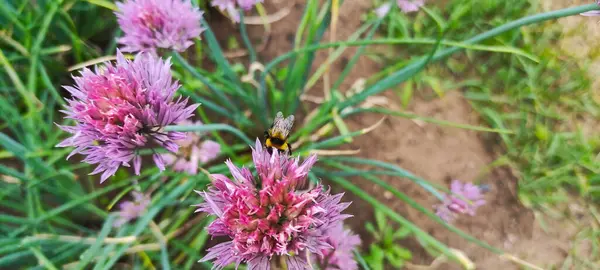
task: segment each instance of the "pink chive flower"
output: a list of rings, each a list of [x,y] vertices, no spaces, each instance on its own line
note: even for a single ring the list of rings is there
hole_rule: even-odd
[[[84,68],[80,77],[74,77],[76,85],[63,87],[72,94],[72,99],[67,99],[66,110],[60,111],[66,114],[65,118],[76,120],[75,126],[58,126],[63,130],[73,135],[57,145],[57,147],[76,147],[66,159],[76,154],[86,155],[83,161],[90,164],[99,164],[91,174],[101,173],[101,183],[114,174],[121,165],[128,167],[132,161],[135,173],[139,175],[142,162],[137,150],[159,146],[175,153],[179,150],[175,141],[186,138],[185,133],[163,131],[165,126],[177,123],[191,117],[198,105],[187,106],[187,99],[178,98],[174,100],[174,95],[179,86],[178,82],[173,82],[170,70],[170,60],[164,61],[149,54],[139,53],[133,61],[127,60],[118,50],[116,64],[106,63],[104,67],[98,67],[93,71]],[[165,166],[161,155],[155,153],[152,158],[162,172]]]
[[[468,183],[464,184],[457,180],[454,180],[451,184],[451,190],[452,194],[446,194],[442,204],[436,206],[436,213],[443,221],[450,222],[456,218],[458,214],[466,214],[474,216],[477,208],[485,204],[485,201],[483,197],[483,190],[478,186]]]
[[[207,254],[201,261],[214,260],[214,269],[221,269],[232,263],[248,263],[248,269],[270,270],[272,259],[276,264],[283,258],[289,270],[302,270],[308,268],[307,255],[325,256],[324,251],[334,248],[328,241],[331,228],[351,215],[340,214],[351,203],[339,203],[343,194],[331,195],[319,185],[311,190],[300,190],[306,183],[308,173],[317,159],[314,154],[299,165],[299,158],[293,158],[275,151],[270,155],[257,139],[252,155],[257,177],[254,177],[248,168],[239,169],[229,161],[226,162],[234,181],[223,175],[213,174],[212,179],[213,186],[206,192],[196,192],[204,198],[204,203],[199,204],[196,212],[206,212],[218,217],[208,228],[208,234],[228,237],[232,240],[217,245],[209,249]]]
[[[115,227],[119,227],[129,222],[130,221],[142,216],[145,211],[150,204],[150,196],[136,191],[135,190],[132,194],[134,201],[125,201],[120,204],[120,211],[118,212],[119,216],[113,225]]]
[[[250,10],[254,6],[259,3],[263,3],[263,0],[212,0],[211,5],[218,8],[223,12],[227,12],[233,21],[238,22],[240,21],[240,17],[239,13],[237,9],[240,8],[244,10]]]
[[[191,133],[183,140],[178,141],[180,148],[179,154],[170,154],[172,153],[163,154],[162,156],[166,164],[172,166],[173,171],[186,172],[192,175],[197,175],[199,163],[204,164],[218,157],[221,151],[221,147],[218,143],[211,140],[202,140],[202,135],[195,133]],[[181,125],[202,125],[200,121],[193,122],[185,120],[178,124]]]
[[[424,4],[425,0],[397,0],[397,5],[401,10],[404,13],[409,13],[418,11]],[[377,17],[381,18],[387,15],[388,14],[392,7],[391,3],[388,2],[375,9],[375,14],[376,12]]]
[[[190,0],[126,0],[126,2],[117,2],[118,11],[115,13],[119,24],[124,34],[117,42],[124,46],[121,49],[126,52],[155,52],[157,48],[172,49],[178,51],[183,51],[193,44],[192,40],[200,35],[204,29],[199,25],[203,14],[198,8],[192,6]]]
[[[331,227],[325,234],[329,237],[327,241],[334,249],[329,249],[323,250],[323,257],[317,257],[315,261],[320,265],[322,270],[357,270],[358,268],[357,262],[354,259],[353,250],[361,244],[360,236],[354,234],[349,230],[344,228],[342,222],[338,222],[336,225]]]

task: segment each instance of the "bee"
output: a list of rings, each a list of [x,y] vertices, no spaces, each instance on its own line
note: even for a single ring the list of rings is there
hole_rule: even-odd
[[[293,125],[295,116],[291,115],[286,118],[285,119],[282,112],[278,112],[271,127],[264,133],[265,139],[265,143],[268,152],[272,154],[273,148],[275,148],[281,152],[289,152],[289,154],[292,154],[292,148],[288,141],[288,137]]]

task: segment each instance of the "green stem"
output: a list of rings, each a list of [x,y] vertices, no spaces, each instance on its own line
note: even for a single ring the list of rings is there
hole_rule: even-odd
[[[463,42],[465,44],[473,44],[501,34],[514,29],[531,24],[559,18],[574,15],[593,10],[598,10],[600,7],[595,3],[586,5],[568,8],[534,15],[522,18],[505,24],[473,37]],[[396,85],[403,81],[395,79],[413,70],[420,68],[421,65],[427,61],[426,58],[422,58],[389,76],[342,103],[339,107],[340,110],[347,107],[361,102],[369,96],[374,95],[383,91],[394,85]],[[435,54],[431,61],[440,60],[463,49],[459,47],[453,47],[441,51]]]
[[[185,58],[181,56],[178,52],[174,51],[173,50],[172,55],[173,59],[178,63],[195,78],[199,80],[209,88],[217,97],[221,102],[224,105],[236,113],[240,112],[233,104],[231,100],[226,97],[221,89],[219,89],[213,84],[205,77],[197,71],[194,67],[189,64]]]
[[[189,125],[167,126],[165,127],[165,131],[193,132],[212,131],[217,130],[221,130],[230,132],[238,137],[242,140],[249,145],[254,145],[253,141],[246,136],[243,132],[229,125],[225,124],[204,124],[202,125]]]
[[[243,10],[239,9],[240,17],[240,30],[243,42],[247,48],[250,62],[251,64],[255,62],[256,62],[256,52],[253,47],[252,43],[251,43],[246,29],[246,25],[244,22]]]

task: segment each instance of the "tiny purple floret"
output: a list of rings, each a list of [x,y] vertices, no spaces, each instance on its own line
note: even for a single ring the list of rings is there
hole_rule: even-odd
[[[142,53],[136,55],[133,61],[128,60],[118,50],[116,64],[107,63],[102,67],[96,67],[94,71],[85,68],[79,77],[74,77],[75,85],[63,87],[72,94],[72,99],[67,99],[68,103],[62,111],[67,119],[73,119],[77,123],[73,126],[58,126],[63,130],[73,135],[57,145],[57,147],[76,147],[66,159],[76,154],[85,155],[84,162],[98,165],[91,174],[101,173],[101,183],[114,174],[120,166],[130,167],[130,163],[133,162],[134,171],[139,176],[142,162],[137,150],[148,148],[161,147],[173,152],[179,150],[175,140],[184,137],[185,133],[164,131],[165,126],[178,123],[192,116],[198,104],[188,106],[187,101],[180,98],[174,99],[174,94],[180,86],[177,82],[173,82],[170,70],[170,60],[165,61],[150,54]],[[159,154],[153,154],[153,160],[160,169],[164,171],[164,162]]]
[[[424,4],[425,0],[397,0],[397,5],[401,10],[404,13],[409,13],[418,11]],[[375,9],[376,16],[380,18],[384,17],[388,14],[392,7],[391,3],[388,2]]]
[[[443,220],[447,222],[451,222],[460,214],[466,214],[474,216],[477,208],[485,204],[485,201],[483,197],[483,192],[479,186],[468,183],[464,184],[458,180],[454,180],[451,184],[451,194],[446,194],[442,204],[436,206],[436,214]]]
[[[397,4],[401,10],[402,12],[407,13],[415,12],[419,10],[424,4],[424,0],[397,0]]]
[[[119,227],[125,224],[134,219],[141,217],[144,213],[151,202],[150,197],[151,196],[135,191],[132,194],[134,201],[125,201],[120,204],[120,210],[118,213],[118,217],[113,225],[115,227]]]
[[[359,269],[357,263],[354,259],[353,250],[357,248],[361,243],[360,237],[354,234],[348,229],[344,229],[343,222],[338,222],[336,225],[332,226],[329,230],[323,233],[328,237],[327,242],[334,248],[323,250],[323,256],[315,258],[316,260],[321,267],[320,269],[329,270],[355,270]]]
[[[221,145],[211,140],[202,140],[202,134],[194,133],[190,133],[185,139],[177,141],[180,147],[180,150],[178,154],[167,153],[162,155],[167,165],[171,166],[174,171],[185,172],[191,175],[194,175],[198,173],[198,169],[199,163],[204,164],[213,160],[218,157],[221,152]],[[198,121],[194,122],[186,120],[179,123],[179,125],[202,125],[202,122]]]
[[[240,15],[238,11],[239,8],[246,10],[250,10],[254,6],[258,4],[263,2],[263,0],[212,0],[211,5],[218,8],[222,11],[228,13],[231,18],[234,22],[240,22]]]

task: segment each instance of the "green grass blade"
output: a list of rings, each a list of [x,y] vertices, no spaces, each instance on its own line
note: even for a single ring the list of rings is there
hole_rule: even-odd
[[[339,75],[337,79],[334,83],[332,87],[333,90],[337,90],[344,81],[345,79],[352,70],[354,66],[358,61],[366,48],[366,45],[364,45],[359,47],[351,59],[346,65],[343,70]],[[371,29],[365,38],[367,40],[371,40],[374,35],[381,24],[384,18],[381,18],[376,21]]]
[[[256,62],[257,57],[256,56],[256,52],[249,38],[244,20],[243,10],[239,10],[240,21],[239,26],[240,24],[240,30],[242,39],[247,49],[249,58],[249,62],[252,63]]]
[[[70,200],[69,202],[51,210],[44,214],[37,217],[36,219],[36,223],[40,223],[57,215],[87,202],[111,191],[132,183],[125,181],[121,182],[112,184],[103,188],[90,193],[73,200]],[[104,215],[99,216],[104,218]]]
[[[233,111],[239,114],[239,110],[228,97],[224,95],[222,90],[218,88],[213,84],[205,77],[201,74],[193,67],[177,52],[172,52],[173,59],[178,63],[195,78],[199,80],[209,88],[216,96],[220,101],[223,104]]]
[[[209,109],[219,114],[228,118],[233,119],[234,117],[228,110],[216,104],[211,101],[200,96],[187,89],[183,88],[181,88],[182,94],[186,94],[185,95],[190,97],[194,102],[199,103],[204,107]]]
[[[353,253],[358,263],[361,267],[361,269],[366,270],[370,270],[370,269],[365,260],[362,256],[357,250],[353,250]]]
[[[20,22],[18,15],[14,9],[11,4],[11,2],[7,2],[6,0],[3,0],[1,4],[0,5],[0,11],[4,16],[10,20],[10,22],[14,24],[19,30],[23,31],[27,31],[26,27]]]
[[[347,143],[347,139],[355,137],[365,134],[364,130],[360,130],[358,131],[350,132],[346,134],[336,136],[322,141],[311,144],[308,145],[297,150],[299,152],[301,152],[313,149],[324,149],[336,147],[343,144]]]
[[[54,86],[46,70],[46,69],[42,63],[40,63],[39,66],[42,81],[53,97],[60,105],[65,105],[66,103],[59,93],[57,89]]]
[[[291,85],[286,85],[284,90],[292,90],[286,93],[292,93],[291,97],[293,97],[293,101],[290,106],[289,103],[281,104],[290,114],[295,112],[299,106],[300,102],[300,96],[305,87],[312,69],[313,63],[316,56],[316,50],[308,53],[305,57],[301,58],[301,64],[297,75],[295,72],[290,73],[294,78],[296,83]],[[317,44],[321,41],[331,22],[332,10],[332,0],[328,0],[322,8],[317,19],[320,23],[316,29],[312,30],[315,33],[310,35],[312,40],[306,43],[310,45]],[[342,1],[337,1],[341,3]]]
[[[161,261],[162,269],[166,270],[170,270],[171,268],[168,255],[167,246],[166,244],[162,244],[161,247],[161,258],[160,256]]]
[[[211,52],[210,55],[215,61],[218,66],[222,69],[228,79],[235,83],[235,86],[241,89],[241,83],[238,77],[233,70],[230,65],[226,58],[225,58],[216,38],[213,32],[207,22],[202,18],[202,23],[205,29],[204,34],[205,39]]]
[[[31,114],[36,111],[36,105],[41,105],[40,101],[32,93],[28,91],[15,70],[8,60],[0,48],[0,65],[4,66],[4,70],[8,75],[11,80],[12,80],[14,87],[22,97]]]
[[[84,0],[92,4],[109,9],[115,11],[119,10],[118,9],[116,5],[110,1],[104,0]]]
[[[57,0],[51,2],[49,8],[44,12],[44,16],[40,27],[37,32],[37,35],[35,39],[32,47],[30,51],[30,67],[28,77],[28,87],[31,93],[35,93],[37,78],[37,74],[39,62],[40,51],[49,29],[52,20],[63,0]]]
[[[340,57],[347,48],[347,46],[339,46],[333,53],[329,55],[325,62],[321,64],[318,68],[310,77],[306,83],[304,90],[309,89],[313,87],[330,67],[332,63]],[[353,33],[348,37],[348,41],[356,41],[372,24],[366,24]],[[373,33],[374,31],[373,27],[370,32]]]
[[[253,141],[248,138],[243,132],[229,125],[225,124],[205,124],[203,125],[189,125],[169,126],[165,127],[165,131],[193,132],[213,131],[218,130],[227,131],[235,135],[249,145],[254,145]]]
[[[414,182],[433,195],[441,201],[445,197],[438,190],[427,181],[395,165],[388,163],[380,161],[374,160],[355,157],[328,157],[324,158],[321,158],[321,161],[325,163],[330,160],[333,161],[338,161],[366,165],[374,166],[382,168],[399,173],[399,175],[408,179]]]
[[[409,77],[408,75],[417,73],[429,60],[436,61],[443,59],[464,48],[454,47],[437,52],[431,59],[421,59],[414,61],[409,65],[394,73],[376,84],[379,87],[371,87],[365,90],[361,95],[357,95],[343,103],[339,108],[342,109],[360,103],[369,96],[378,94],[392,86],[404,81]],[[598,5],[594,4],[568,8],[534,15],[526,17],[513,21],[492,29],[462,42],[462,44],[473,44],[501,34],[506,32],[526,25],[578,14],[588,11],[599,9]]]
[[[415,119],[434,124],[450,127],[476,131],[496,133],[505,134],[515,134],[515,132],[511,130],[504,129],[490,128],[483,127],[457,123],[428,117],[420,116],[412,113],[396,111],[391,110],[384,108],[358,108],[349,110],[342,114],[343,118],[353,114],[365,112],[372,112],[379,113],[387,115],[397,116],[409,119]]]
[[[156,201],[155,205],[148,209],[148,212],[137,221],[131,236],[137,236],[147,229],[148,225],[153,218],[158,214],[161,209],[165,207],[168,202],[176,201],[178,196],[187,191],[195,184],[197,184],[196,179],[190,178],[189,180],[173,189],[170,193],[159,200],[155,197],[153,200],[153,204]],[[112,269],[113,266],[117,261],[123,254],[130,244],[126,244],[118,248],[114,255],[111,256],[109,260],[106,264],[102,265],[101,269],[107,270]]]
[[[92,260],[97,254],[101,247],[103,243],[105,238],[107,237],[111,230],[113,226],[114,222],[116,218],[116,215],[109,215],[108,219],[105,221],[103,226],[99,234],[96,239],[96,242],[90,246],[91,247],[82,254],[80,262],[77,264],[76,269],[85,269],[86,267]]]
[[[30,220],[27,218],[25,218],[14,216],[2,214],[0,214],[0,222],[7,223],[23,225],[27,225],[31,224]]]
[[[0,258],[0,267],[9,267],[8,269],[12,269],[10,267],[14,265],[20,261],[25,260],[23,259],[32,255],[32,253],[29,249],[28,251],[23,251],[17,252],[1,257]]]

